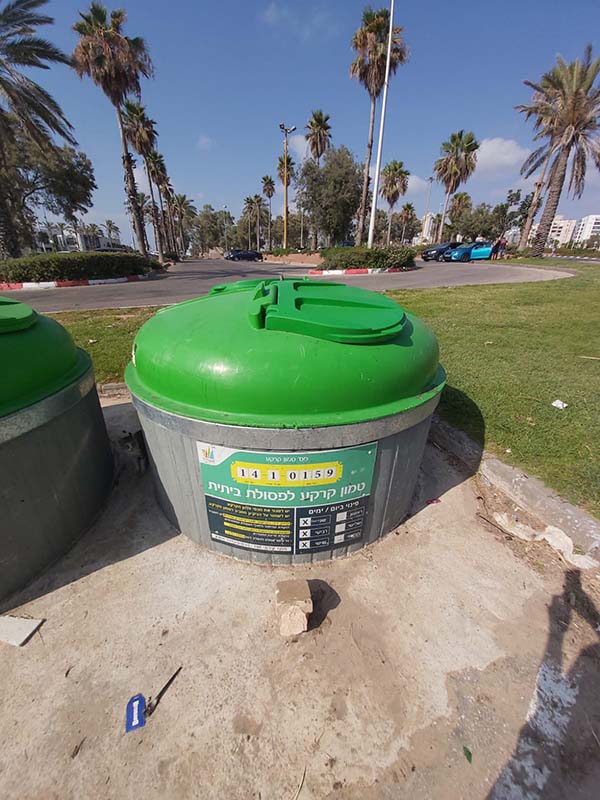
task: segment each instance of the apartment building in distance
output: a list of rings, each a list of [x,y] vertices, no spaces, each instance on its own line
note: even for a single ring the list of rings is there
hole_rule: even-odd
[[[577,220],[564,218],[562,215],[555,215],[547,241],[549,244],[553,242],[558,246],[565,246],[570,243],[577,225]],[[539,223],[534,223],[531,230],[528,243],[532,244],[537,233]]]
[[[584,244],[589,240],[596,237],[600,239],[600,215],[588,215],[579,220],[575,228],[573,239],[575,244]]]

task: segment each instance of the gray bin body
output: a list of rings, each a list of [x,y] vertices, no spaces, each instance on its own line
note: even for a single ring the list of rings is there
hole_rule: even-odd
[[[204,547],[245,561],[279,565],[327,560],[347,555],[373,542],[391,531],[406,518],[411,504],[433,413],[438,402],[437,397],[411,411],[365,423],[309,429],[270,429],[223,425],[195,420],[158,409],[133,396],[146,441],[158,499],[167,518],[177,529]],[[377,452],[361,541],[316,552],[283,554],[257,551],[228,545],[211,537],[197,443],[205,442],[234,449],[265,452],[308,452],[332,450],[377,442]]]
[[[83,378],[59,392],[29,407],[0,419],[0,599],[22,588],[41,571],[61,556],[91,525],[104,505],[112,485],[113,458],[91,368]]]

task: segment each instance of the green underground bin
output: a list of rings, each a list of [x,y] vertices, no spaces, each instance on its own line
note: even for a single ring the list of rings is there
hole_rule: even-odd
[[[244,560],[280,564],[326,559],[353,552],[394,529],[408,514],[433,413],[445,381],[435,337],[425,324],[385,296],[340,284],[289,279],[239,282],[215,287],[208,295],[161,310],[138,331],[125,377],[144,430],[159,501],[167,517],[178,529],[203,546]]]
[[[55,320],[38,314],[25,304],[8,298],[0,298],[0,599],[21,588],[47,566],[61,556],[91,524],[106,500],[112,483],[113,458],[96,391],[91,361],[86,352],[76,347],[67,331]]]

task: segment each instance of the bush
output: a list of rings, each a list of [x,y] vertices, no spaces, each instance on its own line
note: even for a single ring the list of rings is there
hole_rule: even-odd
[[[134,253],[92,252],[74,252],[72,253],[49,253],[7,260],[0,263],[0,281],[7,282],[73,280],[111,278],[145,274],[157,265],[152,261]]]
[[[302,249],[298,248],[274,248],[270,251],[265,251],[265,254],[276,256],[281,256],[299,254],[308,255],[317,253],[320,251],[306,248]]]
[[[323,263],[317,268],[322,270],[337,269],[374,268],[407,270],[415,267],[414,259],[416,254],[414,248],[403,246],[392,246],[381,248],[352,247],[330,248],[322,251]]]
[[[163,257],[165,261],[170,261],[176,263],[179,261],[179,254],[175,252],[171,251],[168,251],[163,253]]]

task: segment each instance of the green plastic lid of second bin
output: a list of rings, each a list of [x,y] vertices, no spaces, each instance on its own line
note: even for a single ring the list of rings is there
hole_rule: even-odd
[[[256,427],[311,427],[347,424],[375,419],[414,408],[440,393],[445,380],[435,336],[422,322],[386,296],[362,289],[320,280],[270,280],[237,282],[214,287],[208,295],[160,311],[139,330],[134,343],[132,360],[124,376],[131,391],[142,400],[163,410],[203,420]]]
[[[76,347],[70,335],[64,327],[49,317],[37,314],[30,306],[11,298],[0,296],[0,418],[23,409],[63,389],[84,375],[91,365],[89,357],[84,351]]]

